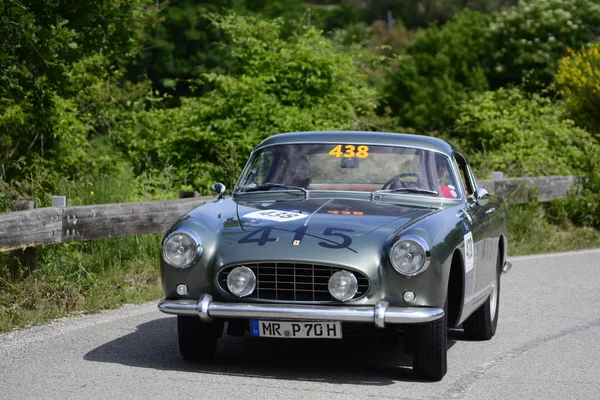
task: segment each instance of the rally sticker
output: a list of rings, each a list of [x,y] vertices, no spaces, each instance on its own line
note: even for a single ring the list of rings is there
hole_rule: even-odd
[[[278,210],[260,210],[244,215],[243,218],[248,219],[265,220],[279,222],[291,221],[306,218],[310,215],[295,212]]]
[[[474,247],[473,236],[467,224],[463,222],[464,241],[465,251],[465,268],[467,274],[473,269],[474,265]]]

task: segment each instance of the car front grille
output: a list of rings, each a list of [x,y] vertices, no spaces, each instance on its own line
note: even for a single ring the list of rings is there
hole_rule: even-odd
[[[328,282],[332,274],[345,269],[342,268],[308,263],[269,262],[263,263],[242,264],[254,272],[257,280],[256,288],[250,295],[244,298],[251,299],[308,302],[339,302],[328,292]],[[358,283],[358,290],[353,299],[357,299],[365,295],[369,288],[369,281],[363,274],[355,271],[348,271],[355,275]],[[227,267],[220,271],[218,277],[218,282],[222,289],[229,293],[227,286],[227,277],[231,270],[239,265]]]

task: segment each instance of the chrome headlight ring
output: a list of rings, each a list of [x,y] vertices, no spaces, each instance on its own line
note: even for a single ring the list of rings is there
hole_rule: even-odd
[[[390,247],[389,259],[394,269],[399,273],[408,277],[412,277],[420,274],[428,268],[430,262],[431,256],[430,248],[426,241],[417,236],[411,235],[406,235],[401,237]]]
[[[199,235],[195,232],[186,228],[181,228],[174,231],[164,238],[162,245],[162,258],[166,263],[175,268],[181,269],[188,268],[198,260],[203,251],[203,246]],[[179,246],[177,250],[181,253],[178,255],[183,257],[182,263],[178,263],[174,260],[178,259],[176,255],[168,253],[170,241],[174,241],[179,239]],[[183,254],[184,251],[188,254]],[[181,243],[185,241],[188,243]],[[185,248],[186,245],[189,248]]]

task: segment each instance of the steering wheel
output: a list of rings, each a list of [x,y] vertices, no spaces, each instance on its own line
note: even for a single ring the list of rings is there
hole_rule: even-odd
[[[405,185],[408,183],[413,183],[411,182],[407,182],[401,181],[402,178],[409,177],[413,177],[417,179],[418,179],[418,174],[416,173],[409,172],[407,173],[401,173],[391,178],[382,186],[382,190],[384,190],[388,188],[391,188],[392,184],[397,183],[395,182],[399,183],[404,187],[409,187]]]

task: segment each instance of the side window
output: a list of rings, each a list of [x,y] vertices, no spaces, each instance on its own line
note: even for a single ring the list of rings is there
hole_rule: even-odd
[[[454,156],[459,169],[459,175],[467,196],[470,196],[474,194],[474,185],[470,176],[466,161],[461,155],[455,153]]]

